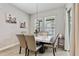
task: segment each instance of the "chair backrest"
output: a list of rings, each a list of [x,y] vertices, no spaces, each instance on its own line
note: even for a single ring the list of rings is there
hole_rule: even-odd
[[[39,32],[38,35],[43,36],[48,36],[48,33],[46,32]]]
[[[64,36],[61,32],[59,35],[59,38],[63,38],[64,40]]]
[[[20,43],[20,46],[24,48],[28,47],[27,46],[27,43],[24,35],[22,34],[18,34],[16,35]]]
[[[26,37],[28,48],[29,50],[36,51],[36,42],[34,36],[35,35],[26,35]]]
[[[58,41],[59,33],[58,33],[55,38],[54,42],[53,43],[55,48],[57,45]]]

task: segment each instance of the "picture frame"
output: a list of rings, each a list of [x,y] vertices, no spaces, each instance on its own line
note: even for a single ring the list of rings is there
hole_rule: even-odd
[[[16,18],[17,17],[12,17],[12,15],[11,14],[7,14],[6,17],[6,22],[9,23],[17,23]]]
[[[26,22],[21,22],[20,24],[20,28],[26,28]]]

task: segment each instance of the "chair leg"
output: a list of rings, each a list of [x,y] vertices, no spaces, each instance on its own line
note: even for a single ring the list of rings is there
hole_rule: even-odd
[[[20,46],[19,54],[21,54],[21,48]]]
[[[25,48],[25,57],[27,54],[27,48]]]
[[[37,56],[37,50],[35,53],[35,56]]]
[[[55,57],[55,48],[53,48],[53,54]]]
[[[59,37],[58,39],[58,49],[59,47]]]
[[[29,56],[29,48],[28,51],[28,55],[26,56]]]
[[[56,53],[56,49],[55,47],[55,51]]]

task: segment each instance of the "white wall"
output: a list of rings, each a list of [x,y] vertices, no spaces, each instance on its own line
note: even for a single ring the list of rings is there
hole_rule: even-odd
[[[56,33],[63,33],[64,35],[65,31],[65,8],[63,7],[59,8],[58,8],[51,10],[39,13],[38,16],[40,18],[51,16],[55,16],[56,17],[55,24],[56,29]],[[31,34],[33,34],[35,26],[34,28],[34,25],[35,20],[33,19],[36,19],[36,14],[33,14],[31,17]]]
[[[25,31],[27,35],[28,33],[29,35],[29,24],[28,26],[29,22],[29,15],[23,12],[17,8],[8,4],[0,4],[0,49],[12,44],[16,44],[18,41],[17,36],[16,38],[16,33],[20,33],[21,31]],[[10,24],[5,22],[6,18],[6,15],[10,13],[12,16],[15,16],[17,21],[17,24]],[[26,22],[26,28],[24,29],[20,29],[19,26],[19,22],[21,22],[24,21]]]

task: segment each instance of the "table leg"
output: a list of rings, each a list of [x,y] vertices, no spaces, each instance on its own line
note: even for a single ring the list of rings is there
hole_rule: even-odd
[[[39,53],[44,53],[45,52],[45,48],[43,43],[41,42],[39,43],[43,46],[39,49]]]

